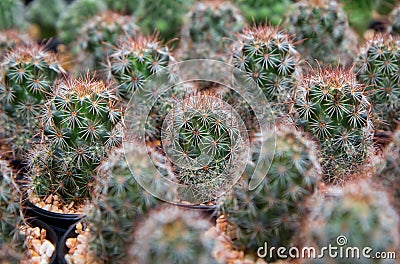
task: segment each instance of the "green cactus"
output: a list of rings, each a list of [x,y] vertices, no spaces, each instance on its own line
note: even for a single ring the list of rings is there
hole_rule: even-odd
[[[239,6],[242,11],[248,22],[263,23],[267,20],[272,25],[277,25],[282,22],[282,18],[285,13],[290,5],[290,4],[295,1],[289,0],[276,1],[272,0],[234,0],[233,3]]]
[[[230,39],[243,28],[245,22],[237,7],[236,7],[229,2],[216,2],[207,1],[196,3],[189,13],[186,14],[183,28],[181,34],[180,49],[182,59],[200,59],[207,58],[207,59],[223,57],[226,53],[226,39]]]
[[[400,105],[399,101],[400,97],[400,38],[389,35],[383,35],[379,34],[368,40],[360,52],[356,64],[355,70],[359,82],[365,84],[370,95],[370,100],[374,107],[374,111],[378,120],[377,127],[381,129],[393,131],[400,120]]]
[[[150,263],[174,263],[178,264],[191,263],[207,264],[216,263],[215,259],[211,255],[213,244],[213,240],[205,236],[205,232],[212,227],[207,220],[203,219],[199,213],[185,210],[178,207],[166,206],[158,210],[152,212],[148,215],[143,224],[138,226],[132,239],[134,241],[130,248],[129,253],[130,257],[136,261],[134,262],[139,264]]]
[[[122,118],[122,113],[117,104],[116,97],[112,89],[100,81],[94,81],[88,77],[68,80],[56,84],[54,91],[44,107],[42,120],[44,142],[32,150],[29,156],[29,162],[31,174],[31,188],[40,196],[57,193],[64,201],[75,201],[80,202],[84,199],[90,198],[90,192],[93,180],[96,176],[96,168],[106,157],[109,150],[121,144],[121,138],[118,125]]]
[[[365,94],[365,87],[361,85],[356,81],[356,77],[351,69],[345,69],[328,67],[317,70],[313,73],[308,74],[299,85],[296,95],[294,106],[297,112],[297,123],[306,130],[311,132],[319,142],[321,146],[321,155],[323,167],[326,175],[327,182],[340,182],[349,174],[355,172],[365,159],[372,142],[371,138],[373,129],[371,104]]]
[[[243,32],[234,43],[232,52],[233,56],[233,65],[248,76],[249,82],[253,82],[258,85],[263,92],[267,99],[272,105],[272,109],[278,116],[287,113],[287,105],[292,100],[295,83],[295,79],[298,73],[298,54],[288,34],[276,27],[264,26],[260,25],[247,28],[243,30]]]
[[[19,189],[14,180],[14,173],[5,161],[0,160],[0,173],[1,171],[0,186],[0,250],[9,246],[11,251],[5,253],[5,257],[15,258],[12,253],[22,253],[22,240],[18,230],[19,226],[22,222],[22,216],[20,210],[20,204],[21,194]],[[2,253],[0,253],[0,260],[2,260]],[[12,263],[20,263],[14,260]]]
[[[99,197],[93,200],[93,205],[89,209],[87,219],[88,225],[91,231],[90,244],[90,251],[104,263],[123,263],[126,258],[126,246],[130,241],[128,234],[132,233],[140,218],[151,208],[155,207],[159,202],[155,197],[143,189],[136,181],[132,175],[124,156],[126,150],[121,148],[114,150],[99,169],[105,180],[99,180]]]
[[[2,58],[7,54],[8,50],[15,48],[17,46],[27,45],[33,42],[33,41],[29,36],[28,34],[20,32],[20,31],[13,29],[9,30],[4,30],[0,31],[0,58]]]
[[[64,0],[34,0],[27,6],[26,17],[30,22],[39,26],[41,35],[43,38],[47,38],[52,37],[56,35],[56,23],[59,19],[60,15],[66,7],[66,4]]]
[[[51,86],[56,79],[65,73],[62,67],[60,66],[58,57],[54,54],[47,51],[43,47],[33,44],[18,46],[8,51],[2,62],[3,64],[3,75],[0,81],[0,101],[2,105],[2,111],[7,115],[8,119],[6,126],[2,128],[12,147],[18,156],[29,149],[32,138],[39,130],[39,124],[38,119],[40,115],[41,108],[51,91]],[[22,132],[17,134],[16,132]]]
[[[360,258],[352,257],[351,252],[349,258],[343,257],[338,257],[334,259],[325,254],[324,258],[314,259],[306,263],[333,263],[344,264],[349,262],[362,264],[377,263],[397,263],[396,260],[371,258],[367,258],[362,255],[362,250],[366,247],[372,248],[372,252],[366,252],[372,256],[377,252],[391,252],[398,251],[399,247],[399,217],[390,205],[386,193],[375,188],[371,182],[363,180],[346,185],[343,189],[339,189],[335,191],[336,197],[326,197],[322,194],[314,199],[314,203],[310,203],[311,212],[305,223],[302,233],[302,241],[308,246],[313,246],[317,248],[319,252],[321,248],[330,245],[343,249],[343,256],[349,252],[348,248],[355,247],[359,248]]]
[[[61,14],[56,26],[59,34],[59,38],[66,44],[68,44],[75,40],[76,36],[81,28],[89,18],[107,9],[102,0],[76,0],[71,4],[65,8],[65,9]]]
[[[139,0],[103,0],[109,9],[117,12],[122,14],[129,15],[136,13],[138,11],[139,5],[140,4]]]
[[[273,152],[258,153],[264,165],[271,165],[265,178],[255,190],[249,191],[248,179],[245,178],[234,187],[232,192],[221,198],[218,204],[220,211],[234,228],[234,232],[231,236],[235,247],[256,256],[258,248],[267,242],[269,246],[290,246],[304,215],[305,200],[314,193],[321,174],[321,168],[318,162],[315,144],[293,126],[285,125],[279,125],[274,133],[261,136],[258,141],[276,145],[275,156]],[[275,256],[267,261],[273,260]]]
[[[351,64],[356,53],[357,41],[357,37],[351,30],[349,26],[346,14],[343,10],[342,6],[335,1],[305,0],[294,4],[287,14],[286,25],[290,33],[295,35],[297,40],[302,41],[302,43],[296,46],[301,55],[307,62],[313,66],[318,66],[316,60],[324,64],[347,65]]]
[[[25,25],[25,20],[23,15],[24,13],[24,6],[22,1],[20,0],[3,0],[1,1],[0,2],[0,30],[13,29],[20,29],[24,27]]]
[[[400,5],[397,5],[390,14],[390,25],[388,29],[389,33],[390,33],[393,35],[399,35],[400,33]]]
[[[98,70],[102,68],[102,65],[107,57],[112,51],[112,47],[116,45],[119,38],[135,37],[138,33],[139,29],[135,24],[133,18],[129,16],[123,16],[113,12],[108,11],[94,16],[87,21],[80,30],[79,33],[75,48],[78,52],[78,59],[79,71],[84,73],[88,71],[88,69],[93,70]]]

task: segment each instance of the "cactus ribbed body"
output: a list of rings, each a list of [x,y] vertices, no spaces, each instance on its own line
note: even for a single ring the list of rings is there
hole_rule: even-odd
[[[343,177],[355,171],[363,162],[368,152],[371,142],[372,130],[371,105],[365,94],[365,87],[358,83],[355,76],[350,70],[340,69],[324,68],[312,73],[305,77],[298,87],[295,103],[295,107],[298,115],[296,122],[306,130],[311,132],[319,142],[321,146],[322,163],[327,177],[326,181],[342,181]]]
[[[263,135],[259,140],[274,143],[276,135],[276,143],[275,156],[272,152],[259,156],[266,162],[272,164],[265,178],[255,190],[249,191],[248,179],[244,179],[223,199],[219,202],[220,210],[236,231],[231,236],[237,248],[247,251],[252,254],[257,254],[257,249],[267,241],[269,247],[276,246],[287,246],[291,245],[295,232],[299,227],[304,211],[305,200],[315,192],[317,183],[321,174],[321,170],[317,157],[315,144],[294,127],[281,125],[277,127],[276,134]]]

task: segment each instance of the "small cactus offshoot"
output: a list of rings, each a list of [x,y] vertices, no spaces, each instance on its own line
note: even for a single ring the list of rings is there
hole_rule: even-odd
[[[294,106],[297,112],[297,123],[306,130],[312,133],[319,142],[321,146],[321,153],[322,163],[326,176],[327,182],[339,182],[343,180],[345,176],[357,170],[364,160],[372,143],[373,124],[372,123],[372,107],[365,93],[365,87],[357,82],[355,74],[349,69],[334,68],[328,67],[319,69],[305,77],[298,87]]]
[[[258,187],[254,191],[249,190],[248,179],[245,178],[235,186],[232,191],[218,201],[219,210],[233,227],[233,231],[230,235],[235,247],[256,256],[258,248],[267,241],[269,246],[291,246],[296,232],[300,226],[301,220],[305,214],[305,201],[314,193],[321,174],[321,168],[318,162],[316,144],[308,139],[306,135],[299,131],[293,126],[279,125],[274,133],[259,136],[258,140],[272,144],[276,144],[275,152],[259,153],[260,157],[265,162],[267,174]],[[275,256],[267,261],[274,260]]]
[[[165,263],[188,264],[192,263],[207,264],[217,263],[212,256],[213,240],[205,235],[206,231],[212,227],[208,220],[202,219],[201,215],[196,212],[185,210],[178,207],[166,206],[158,210],[152,211],[141,225],[138,226],[132,238],[133,242],[128,253],[133,260],[139,264],[154,263]]]
[[[396,127],[398,122],[400,122],[400,38],[395,36],[378,34],[368,41],[361,50],[358,58],[356,64],[355,72],[360,83],[362,83],[366,85],[370,100],[373,105],[377,120],[377,128],[385,130],[389,130],[393,131]]]
[[[44,142],[40,144],[30,152],[31,186],[39,196],[57,193],[65,201],[79,201],[90,198],[90,191],[93,179],[96,175],[95,169],[106,157],[109,150],[121,144],[121,136],[119,132],[118,125],[122,118],[122,113],[119,108],[116,96],[109,86],[100,81],[95,81],[87,77],[76,79],[71,79],[57,83],[51,96],[46,103],[42,112],[42,122]]]

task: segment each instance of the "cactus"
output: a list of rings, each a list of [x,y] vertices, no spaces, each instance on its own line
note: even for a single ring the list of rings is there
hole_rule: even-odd
[[[335,192],[337,197],[325,198],[322,194],[313,201],[310,205],[312,210],[308,218],[305,222],[302,241],[308,246],[313,246],[319,250],[323,247],[330,245],[334,247],[342,248],[344,252],[348,252],[347,248],[358,248],[361,257],[338,257],[334,259],[329,258],[328,254],[325,254],[323,258],[313,260],[306,263],[349,263],[349,258],[354,263],[364,264],[375,263],[395,263],[395,260],[370,258],[365,258],[362,254],[362,250],[366,247],[372,248],[372,252],[366,252],[372,256],[377,252],[390,252],[399,249],[399,217],[390,205],[386,193],[375,188],[372,183],[365,180],[347,184],[344,188]]]
[[[1,174],[0,183],[0,227],[0,260],[4,257],[8,256],[12,259],[16,257],[13,253],[22,253],[22,240],[19,234],[18,228],[22,221],[22,216],[20,210],[20,204],[21,194],[19,189],[14,180],[14,173],[5,161],[0,160],[0,170]],[[11,250],[8,252],[3,252],[8,255],[2,256],[1,249],[5,248],[9,246]],[[16,261],[12,263],[17,263]]]
[[[188,59],[219,58],[226,54],[225,46],[226,42],[226,38],[231,38],[243,28],[244,24],[244,19],[237,8],[229,2],[216,2],[207,1],[196,3],[189,13],[186,14],[183,28],[181,33],[180,50],[183,59]]]
[[[23,14],[24,14],[24,6],[22,1],[20,0],[4,0],[0,1],[0,30],[13,29],[21,29],[25,26],[25,22]]]
[[[3,127],[4,133],[10,142],[18,156],[28,149],[33,136],[37,133],[39,129],[38,118],[40,114],[41,108],[51,90],[51,86],[57,77],[64,73],[64,69],[60,66],[58,57],[54,54],[35,44],[18,46],[8,51],[3,61],[3,75],[0,84],[0,101],[2,104],[2,109],[9,119],[5,127]],[[17,134],[18,131],[22,132]]]
[[[88,69],[94,70],[98,70],[102,68],[101,65],[106,59],[108,54],[112,52],[112,47],[116,45],[118,38],[125,37],[133,37],[138,34],[138,27],[136,26],[132,17],[119,15],[120,14],[108,11],[92,17],[85,23],[79,33],[77,42],[75,43],[78,54],[78,64],[81,72],[87,72]]]
[[[327,182],[339,182],[343,180],[345,176],[356,171],[363,162],[366,157],[371,144],[371,138],[373,129],[371,104],[365,94],[365,87],[357,82],[355,74],[349,69],[345,69],[328,67],[319,69],[312,73],[308,74],[299,85],[294,105],[297,112],[297,123],[306,130],[311,132],[319,142],[321,146],[321,153],[322,163],[326,176]]]
[[[393,35],[399,35],[400,33],[400,5],[396,6],[390,14],[389,20],[390,18],[390,25],[388,29],[389,33],[390,33]]]
[[[350,29],[346,15],[341,5],[334,1],[305,0],[294,4],[291,9],[287,14],[286,24],[289,32],[295,35],[297,40],[303,41],[301,44],[297,45],[297,49],[305,60],[313,66],[317,66],[316,60],[324,64],[347,65],[351,64],[353,60],[357,45],[357,38]]]
[[[122,14],[129,15],[134,14],[138,10],[140,2],[138,1],[140,0],[104,0],[104,2],[107,6],[109,10],[112,10]]]
[[[398,114],[400,110],[400,74],[399,70],[400,56],[400,38],[389,35],[384,35],[378,34],[368,41],[361,50],[358,57],[355,70],[359,82],[365,84],[370,95],[370,100],[374,107],[374,111],[378,120],[378,128],[386,130],[394,130],[397,124],[400,120],[400,115]]]
[[[100,81],[95,81],[87,76],[72,80],[72,79],[57,83],[42,112],[42,121],[44,143],[39,145],[30,152],[29,159],[31,182],[31,188],[40,196],[51,194],[58,194],[65,202],[75,201],[80,202],[84,199],[90,198],[90,192],[93,180],[96,176],[96,168],[106,157],[110,149],[121,144],[121,137],[119,133],[118,124],[122,118],[122,112],[118,107],[115,94],[109,87]]]
[[[213,241],[205,236],[205,232],[211,228],[211,224],[206,220],[202,219],[198,213],[184,210],[177,207],[167,206],[155,211],[151,212],[142,224],[138,226],[133,236],[134,243],[131,246],[129,252],[130,257],[140,264],[149,263],[174,263],[178,264],[189,263],[197,263],[201,264],[216,263],[215,259],[211,255]]]
[[[6,30],[0,31],[0,58],[3,58],[7,53],[9,49],[13,49],[17,46],[27,45],[33,42],[33,41],[29,36],[28,34],[20,32],[17,30],[10,29],[12,30]]]
[[[105,263],[123,263],[126,258],[126,246],[130,241],[128,234],[132,233],[139,220],[149,209],[154,207],[158,204],[158,200],[139,185],[131,174],[127,163],[124,157],[125,153],[125,149],[120,148],[113,151],[99,169],[100,173],[105,178],[98,182],[100,196],[93,200],[93,206],[89,208],[87,220],[91,231],[90,244],[90,249],[92,253]]]
[[[275,156],[272,152],[258,153],[264,165],[272,164],[266,176],[255,190],[249,192],[247,179],[245,178],[235,186],[231,192],[218,201],[219,210],[233,227],[234,233],[230,235],[235,247],[256,256],[258,248],[267,242],[269,246],[290,246],[294,236],[300,225],[300,221],[305,214],[304,207],[306,199],[314,193],[321,174],[321,170],[316,153],[316,146],[313,141],[309,140],[305,134],[296,130],[295,126],[279,125],[274,133],[260,136],[258,142],[276,143]],[[273,257],[267,261],[275,259]]]
[[[245,73],[251,83],[251,80],[260,87],[269,102],[273,105],[272,107],[278,116],[287,113],[287,104],[292,100],[295,83],[295,79],[298,73],[298,54],[288,34],[276,27],[260,26],[247,27],[234,43],[232,52],[233,56],[233,65],[237,68]]]
[[[76,37],[79,30],[89,18],[97,14],[106,9],[106,5],[100,0],[76,0],[65,9],[61,14],[56,26],[59,33],[59,37],[61,41],[67,44],[71,43]]]
[[[56,23],[58,20],[62,11],[66,8],[66,4],[64,0],[35,0],[30,3],[27,7],[26,15],[28,20],[32,23],[38,25],[40,28],[40,32],[42,37],[48,38],[56,35]]]

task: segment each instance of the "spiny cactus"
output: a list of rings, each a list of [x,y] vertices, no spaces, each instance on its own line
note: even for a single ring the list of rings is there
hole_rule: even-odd
[[[351,63],[354,58],[355,50],[357,46],[357,38],[351,30],[348,24],[347,16],[343,10],[342,6],[335,1],[306,0],[295,3],[287,14],[286,24],[290,33],[295,35],[297,40],[302,40],[303,42],[296,46],[298,50],[304,59],[313,66],[317,66],[316,60],[324,64],[336,64],[347,65]]]
[[[27,45],[33,42],[33,41],[29,36],[28,34],[19,31],[14,29],[10,29],[12,30],[4,30],[0,31],[0,58],[3,58],[9,49],[12,49],[16,47],[16,46],[20,46]]]
[[[370,94],[370,99],[373,104],[375,113],[378,120],[377,127],[386,130],[395,130],[396,123],[400,121],[400,70],[400,38],[389,35],[384,35],[378,34],[367,42],[361,50],[358,58],[356,64],[355,72],[359,81],[367,86],[367,90]]]
[[[65,72],[59,63],[59,58],[53,53],[46,51],[44,47],[33,44],[29,45],[18,46],[8,51],[3,61],[3,75],[0,84],[0,101],[2,104],[2,109],[9,118],[7,126],[2,128],[16,152],[21,154],[28,149],[32,138],[39,129],[38,118],[40,114],[41,106],[45,101],[51,91],[51,86],[57,77],[61,76]],[[21,134],[16,134],[14,130],[21,131]]]
[[[109,150],[121,144],[121,138],[117,124],[122,120],[122,112],[118,107],[116,97],[112,89],[102,82],[93,80],[88,77],[67,80],[56,84],[53,92],[44,107],[42,122],[44,143],[33,149],[30,156],[31,186],[39,196],[57,193],[64,201],[81,201],[90,197],[90,191],[93,179],[96,175],[95,169],[106,157]]]
[[[119,43],[112,54],[110,54],[107,69],[109,79],[113,80],[118,86],[118,93],[127,103],[135,91],[143,86],[147,78],[154,74],[156,75],[162,73],[169,62],[173,60],[168,50],[168,47],[162,45],[155,36],[149,37],[143,37],[139,36],[133,40],[129,38]]]
[[[66,7],[66,4],[64,0],[35,0],[30,3],[27,7],[26,15],[28,20],[32,23],[38,25],[40,29],[41,36],[48,38],[56,35],[56,23],[58,20],[60,15]]]
[[[259,186],[253,191],[249,191],[248,179],[245,178],[234,187],[231,193],[222,198],[218,203],[220,211],[234,228],[231,237],[236,248],[247,252],[256,255],[258,248],[267,242],[269,247],[276,246],[290,246],[296,231],[300,226],[300,221],[304,215],[305,200],[315,192],[317,183],[321,174],[321,170],[317,157],[315,144],[293,126],[278,125],[275,133],[263,135],[258,138],[259,142],[265,142],[272,145],[276,144],[275,154],[269,150],[259,154],[262,163],[268,173]],[[268,169],[269,163],[272,166]],[[269,261],[274,259],[274,255]]]
[[[360,258],[354,257],[345,257],[329,258],[328,254],[324,254],[324,258],[312,260],[306,263],[349,263],[349,259],[353,263],[365,264],[374,263],[395,263],[395,260],[374,258],[366,258],[362,255],[362,251],[366,246],[373,250],[367,253],[374,257],[376,252],[392,252],[399,249],[399,217],[390,205],[386,193],[377,189],[372,183],[364,180],[348,184],[341,190],[337,192],[337,197],[326,198],[322,194],[318,197],[310,205],[312,210],[301,233],[303,236],[302,241],[308,246],[313,246],[320,250],[321,248],[330,245],[341,248],[348,253],[350,247],[359,249]]]
[[[138,33],[139,28],[135,25],[133,17],[127,16],[123,16],[113,12],[108,11],[94,16],[87,21],[79,31],[78,39],[75,45],[78,52],[78,63],[80,72],[87,72],[88,69],[95,70],[99,70],[107,57],[112,51],[112,47],[116,45],[119,38],[135,37]]]
[[[24,6],[21,0],[3,0],[1,1],[0,2],[0,30],[12,29],[20,29],[25,25],[24,16],[23,17],[24,11]]]
[[[132,238],[134,242],[131,246],[129,251],[130,257],[140,264],[151,263],[175,263],[179,264],[190,263],[197,263],[201,264],[216,263],[215,259],[211,256],[213,241],[205,236],[205,232],[212,226],[207,220],[202,219],[198,213],[189,211],[176,207],[170,207],[166,206],[149,214],[143,224],[138,226]]]
[[[18,228],[22,220],[20,209],[20,200],[21,196],[20,191],[17,185],[14,180],[14,173],[5,161],[0,160],[0,174],[1,172],[0,181],[0,245],[0,249],[9,245],[13,251],[22,253],[22,241],[19,232]]]
[[[91,231],[90,244],[90,249],[92,253],[105,263],[123,263],[126,258],[126,245],[130,243],[130,238],[127,234],[132,233],[140,218],[151,208],[155,207],[159,202],[154,196],[143,189],[137,182],[132,175],[124,156],[126,150],[121,148],[111,154],[99,169],[100,173],[104,179],[98,180],[98,189],[99,197],[93,200],[93,205],[89,208],[87,220]]]
[[[400,5],[393,9],[393,10],[390,15],[390,25],[388,29],[390,34],[395,35],[399,35],[400,33]]]
[[[297,123],[306,130],[311,132],[319,142],[321,146],[321,157],[326,176],[328,182],[343,180],[346,175],[355,171],[365,158],[371,145],[371,138],[373,129],[371,104],[365,94],[365,87],[357,82],[355,74],[349,69],[345,69],[328,67],[316,70],[312,73],[308,74],[299,85],[296,96],[294,106],[297,112]]]
[[[260,25],[246,28],[234,43],[232,52],[233,56],[233,65],[248,76],[249,82],[253,82],[259,86],[277,114],[280,115],[287,112],[287,105],[292,99],[298,67],[298,54],[288,34],[276,27],[264,26]]]
[[[56,26],[60,36],[61,41],[67,44],[71,43],[76,37],[79,30],[89,18],[105,10],[106,6],[102,0],[76,0],[67,7],[61,14]]]
[[[223,58],[223,55],[226,54],[226,38],[233,38],[234,34],[239,32],[243,27],[245,22],[237,7],[236,7],[229,2],[218,2],[205,1],[194,4],[190,12],[186,14],[183,28],[181,34],[180,49],[182,59],[200,59]]]

